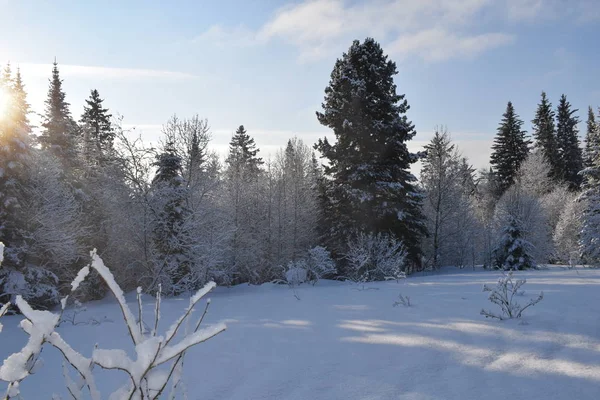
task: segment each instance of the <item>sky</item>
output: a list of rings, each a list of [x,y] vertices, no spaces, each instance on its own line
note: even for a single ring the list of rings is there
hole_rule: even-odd
[[[418,132],[408,147],[416,151],[430,139],[436,126],[446,126],[463,154],[478,168],[488,165],[491,144],[507,102],[512,101],[528,132],[542,90],[546,91],[554,106],[563,92],[585,121],[588,106],[600,107],[600,80],[596,79],[600,58],[600,0],[311,0],[291,2],[271,0],[171,1],[28,1],[0,0],[0,62],[20,66],[34,112],[43,112],[52,63],[56,57],[72,113],[78,119],[91,89],[96,88],[113,114],[121,114],[126,128],[134,127],[149,142],[157,141],[162,126],[174,113],[183,118],[196,114],[208,120],[212,133],[212,148],[224,155],[233,132],[241,124],[253,135],[265,159],[295,135],[310,145],[323,136],[333,137],[333,133],[316,120],[334,62],[348,49],[354,39],[376,38],[400,71],[395,79],[399,93],[404,93],[411,107],[407,114]]]

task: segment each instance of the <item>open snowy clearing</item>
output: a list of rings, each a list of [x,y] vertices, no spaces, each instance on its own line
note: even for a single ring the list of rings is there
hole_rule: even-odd
[[[515,276],[527,278],[523,302],[544,290],[545,300],[526,311],[523,320],[500,321],[486,319],[478,314],[482,308],[496,310],[482,290],[483,283],[495,284],[499,272],[448,269],[437,275],[413,277],[401,282],[370,283],[364,286],[323,280],[315,286],[303,285],[295,290],[283,285],[241,286],[213,291],[208,323],[226,322],[229,330],[190,350],[185,359],[185,381],[190,399],[402,399],[423,400],[446,399],[598,399],[600,395],[600,270],[554,268],[550,270],[519,272]],[[88,310],[77,315],[77,321],[108,320],[98,325],[64,323],[57,331],[84,355],[90,355],[95,342],[104,348],[132,348],[117,306],[111,298],[88,306]],[[46,366],[22,383],[23,399],[50,399],[53,392],[66,396],[60,364],[63,360],[56,350],[47,346],[41,354]],[[0,358],[4,359],[26,342],[26,336],[18,327],[21,316],[3,317],[4,330],[0,335]],[[163,330],[189,304],[186,298],[164,300],[162,311]],[[103,396],[107,396],[124,378],[118,371],[98,373],[98,383]],[[413,307],[392,307],[399,293],[410,296]],[[154,304],[148,296],[146,309],[149,318]]]

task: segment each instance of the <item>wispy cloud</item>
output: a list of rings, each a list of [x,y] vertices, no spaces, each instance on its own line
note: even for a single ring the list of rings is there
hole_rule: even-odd
[[[199,35],[188,41],[192,44],[209,44],[221,47],[245,47],[254,45],[260,42],[256,32],[242,25],[235,26],[230,28],[222,25],[213,25]]]
[[[337,0],[305,0],[298,3],[289,4],[275,11],[262,27],[255,31],[244,26],[230,28],[220,25],[213,26],[191,41],[209,43],[221,46],[252,46],[275,41],[280,41],[296,47],[301,61],[314,61],[338,53],[346,48],[350,40],[370,36],[377,38],[392,56],[414,55],[427,62],[438,62],[457,57],[472,57],[498,47],[511,45],[517,37],[511,32],[489,30],[482,26],[481,17],[499,21],[526,22],[534,23],[567,15],[570,21],[581,23],[600,20],[600,1],[596,0],[374,0],[367,1]]]
[[[404,55],[410,53],[430,62],[441,61],[454,57],[476,55],[492,48],[509,44],[514,40],[514,35],[498,32],[473,33],[470,29],[476,16],[492,3],[491,0],[422,0],[418,1],[406,0],[380,0],[356,3],[344,0],[307,0],[298,4],[282,8],[263,26],[258,35],[265,40],[282,40],[298,47],[304,60],[317,59],[334,51],[339,51],[340,46],[346,45],[349,39],[363,36],[374,36],[387,45],[386,49],[393,55]]]
[[[456,35],[442,29],[430,29],[407,35],[402,36],[387,46],[386,48],[390,53],[395,54],[401,57],[413,54],[418,54],[426,61],[432,62],[445,60],[453,57],[464,56],[470,57],[475,56],[487,50],[514,42],[516,36],[502,33],[490,33],[472,36],[466,36]]]
[[[505,0],[509,18],[518,21],[528,21],[536,23],[542,21],[550,21],[560,19],[567,23],[573,21],[579,23],[586,23],[600,20],[600,2],[597,0]]]
[[[150,78],[157,79],[183,80],[196,78],[196,76],[191,74],[181,72],[161,70],[130,68],[123,68],[61,64],[59,65],[61,76],[92,77],[97,77],[109,79],[146,79]],[[18,65],[25,76],[33,78],[48,77],[52,68],[52,64],[38,64],[26,63]]]

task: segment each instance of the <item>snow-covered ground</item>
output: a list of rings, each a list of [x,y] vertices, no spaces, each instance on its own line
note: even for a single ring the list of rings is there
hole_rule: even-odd
[[[440,274],[410,278],[402,282],[370,283],[364,287],[346,283],[322,281],[317,286],[303,285],[295,290],[283,285],[241,286],[218,289],[211,294],[212,302],[208,323],[224,321],[229,325],[227,331],[188,352],[185,363],[185,379],[190,399],[397,399],[432,400],[557,399],[580,400],[600,398],[600,270],[567,270],[558,266],[547,270],[516,273],[527,280],[523,301],[544,290],[545,300],[526,311],[523,320],[506,321],[490,320],[478,315],[482,307],[495,309],[482,290],[483,283],[496,283],[498,272],[447,269]],[[64,324],[57,330],[78,350],[89,357],[95,343],[104,348],[131,348],[117,305],[109,299],[89,305],[87,311],[78,315],[77,321],[113,319],[95,326]],[[22,384],[24,399],[50,399],[53,392],[65,395],[59,354],[48,346],[42,353],[46,365]],[[19,316],[3,317],[4,330],[0,335],[0,359],[19,349],[27,339],[18,327]],[[188,303],[186,298],[163,301],[163,330],[178,316]],[[103,371],[97,382],[104,397],[124,379],[122,373]],[[413,307],[391,307],[399,293],[410,296]],[[146,309],[150,315],[152,304],[148,296]]]

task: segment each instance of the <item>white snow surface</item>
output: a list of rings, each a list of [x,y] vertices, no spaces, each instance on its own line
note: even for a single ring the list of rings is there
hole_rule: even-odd
[[[527,299],[544,290],[545,300],[526,311],[523,319],[503,321],[486,319],[478,313],[483,308],[496,310],[482,290],[483,284],[494,285],[499,276],[499,272],[450,269],[428,276],[412,276],[399,282],[393,281],[360,285],[322,280],[315,286],[305,284],[291,290],[287,285],[240,286],[215,289],[211,294],[213,301],[202,328],[215,329],[221,321],[228,324],[227,331],[187,351],[183,375],[190,399],[264,399],[268,400],[341,399],[479,400],[530,399],[598,399],[600,392],[600,270],[578,268],[573,270],[553,265],[550,269],[515,273],[515,277],[528,279],[523,288]],[[134,357],[134,349],[114,298],[108,297],[101,301],[88,304],[80,318],[111,319],[97,326],[62,324],[57,330],[74,349],[91,358],[95,342],[104,349],[126,349],[128,357]],[[47,346],[42,353],[45,366],[22,382],[19,388],[24,399],[45,399],[55,392],[68,399],[60,366],[63,360],[57,350]],[[28,338],[17,325],[23,316],[3,316],[4,332],[0,333],[0,360],[21,348]],[[96,367],[97,383],[104,399],[127,380],[117,371],[104,371]],[[162,299],[161,312],[165,319],[174,320],[189,304],[189,297]],[[144,295],[145,320],[152,320],[154,299]],[[392,307],[399,293],[411,298],[412,307]],[[135,291],[125,297],[131,307],[136,308],[136,295]],[[6,389],[0,382],[0,392]]]

